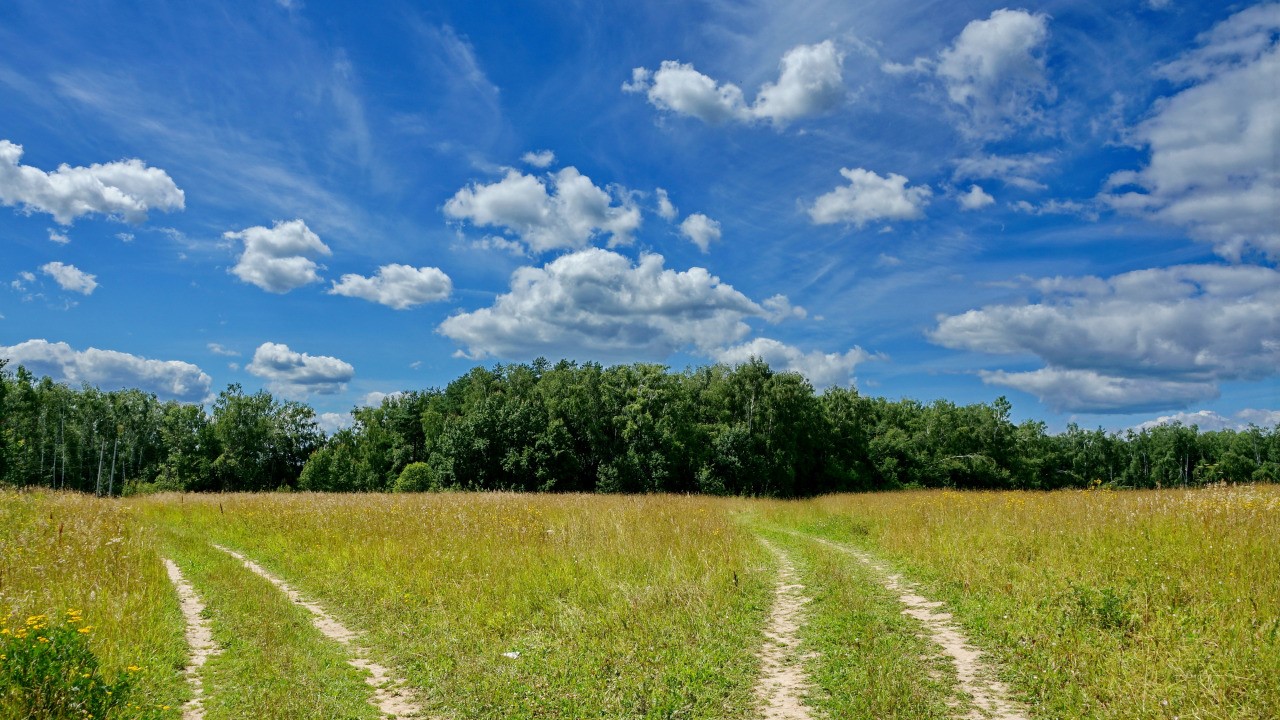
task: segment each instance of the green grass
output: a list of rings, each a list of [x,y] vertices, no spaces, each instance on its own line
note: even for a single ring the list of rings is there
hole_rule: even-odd
[[[762,534],[791,557],[811,598],[800,638],[812,684],[807,700],[821,716],[844,718],[924,718],[954,716],[955,675],[871,568],[815,537],[859,547],[917,584],[920,594],[945,602],[956,623],[989,657],[1012,692],[1040,718],[1275,718],[1280,709],[1280,487],[1260,486],[1193,491],[1009,493],[905,492],[780,502],[661,496],[631,497],[488,494],[159,496],[120,501],[65,494],[0,492],[0,610],[11,627],[34,615],[79,610],[105,681],[129,675],[139,706],[110,717],[175,717],[187,696],[182,616],[159,557],[172,557],[201,595],[222,653],[205,664],[205,706],[210,718],[360,718],[376,716],[362,675],[346,663],[350,650],[318,634],[308,613],[210,542],[233,547],[282,577],[358,633],[370,658],[410,681],[431,716],[470,718],[755,718],[757,658],[775,582],[774,558],[754,537]]]
[[[349,628],[365,632],[372,659],[402,674],[422,694],[428,713],[471,718],[591,717],[732,718],[751,717],[760,631],[771,588],[767,555],[725,511],[726,503],[703,499],[444,494],[416,496],[229,496],[187,499],[181,506],[165,496],[141,503],[149,517],[174,531],[236,547],[321,603]]]
[[[85,635],[104,682],[113,684],[126,674],[133,689],[128,702],[116,707],[108,718],[178,717],[178,707],[190,694],[178,671],[185,664],[186,650],[181,612],[158,555],[155,529],[139,520],[129,506],[75,494],[56,493],[22,493],[0,490],[0,616],[11,629],[23,626],[28,617],[45,615],[54,626],[72,610],[78,611],[78,628],[91,628]],[[0,711],[16,719],[28,716],[20,706],[5,705]],[[12,688],[0,688],[1,696]]]
[[[971,639],[994,656],[1014,694],[1030,702],[1036,715],[1047,718],[1280,718],[1280,652],[1280,544],[1280,487],[1247,486],[1188,491],[1005,493],[914,492],[830,497],[783,506],[772,514],[772,521],[869,549],[921,584],[923,594],[946,602]]]
[[[810,705],[831,717],[851,720],[877,718],[906,720],[951,717],[948,701],[954,694],[954,669],[920,634],[920,623],[903,615],[897,596],[882,587],[881,579],[849,554],[788,531],[785,527],[753,524],[755,529],[790,555],[801,573],[801,582],[812,601],[806,605],[807,624],[801,629],[802,651],[813,654],[805,664],[815,687],[807,699]]]
[[[165,548],[200,596],[221,653],[210,658],[204,666],[204,706],[208,720],[248,718],[276,719],[373,718],[379,715],[367,701],[372,692],[360,672],[346,663],[348,655],[341,646],[326,639],[312,624],[310,613],[294,605],[271,583],[246,569],[240,561],[210,546],[203,533],[177,520],[183,514],[172,507],[149,515],[162,523]]]

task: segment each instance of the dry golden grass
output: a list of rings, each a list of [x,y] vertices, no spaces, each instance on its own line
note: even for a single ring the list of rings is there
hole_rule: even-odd
[[[160,497],[140,501],[144,513],[177,539],[213,541],[233,547],[283,577],[364,637],[374,659],[394,669],[419,689],[431,714],[469,718],[560,717],[750,717],[758,662],[755,656],[772,585],[769,556],[727,512],[733,502],[699,498],[481,494],[412,495],[263,495]]]
[[[838,496],[787,505],[772,514],[772,521],[864,547],[885,557],[954,609],[957,620],[1005,666],[1010,684],[1045,717],[1158,718],[1280,718],[1280,487],[1244,486],[1200,490],[967,493],[940,491]]]
[[[107,678],[114,678],[134,666],[135,699],[149,709],[122,715],[165,714],[164,705],[175,713],[189,692],[176,670],[185,662],[186,649],[178,604],[159,557],[154,529],[138,521],[130,506],[73,493],[19,492],[0,490],[0,614],[10,619],[9,625],[20,625],[27,616],[43,615],[58,619],[73,609],[89,628],[89,643]]]

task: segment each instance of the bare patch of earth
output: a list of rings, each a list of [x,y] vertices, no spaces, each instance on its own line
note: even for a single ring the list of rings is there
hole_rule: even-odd
[[[802,663],[805,658],[798,653],[799,641],[798,631],[803,622],[803,607],[811,600],[804,593],[804,586],[800,584],[796,568],[787,554],[771,542],[760,540],[776,556],[778,563],[778,573],[773,605],[765,631],[765,642],[759,653],[762,673],[756,687],[756,696],[764,711],[764,720],[811,720],[812,716],[802,701],[802,695],[811,685]]]

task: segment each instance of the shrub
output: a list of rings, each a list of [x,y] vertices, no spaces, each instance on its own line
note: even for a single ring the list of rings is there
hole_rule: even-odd
[[[130,673],[140,669],[133,666],[114,681],[109,681],[101,674],[97,658],[88,645],[92,629],[76,610],[67,610],[63,618],[52,620],[46,615],[29,616],[22,624],[12,623],[9,617],[0,618],[0,718],[29,718],[33,720],[71,718],[105,718],[119,710],[116,716],[143,717],[153,713],[149,709],[130,702],[131,686]]]

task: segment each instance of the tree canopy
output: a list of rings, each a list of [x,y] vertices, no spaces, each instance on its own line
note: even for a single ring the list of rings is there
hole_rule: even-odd
[[[918,487],[1053,489],[1067,487],[1169,487],[1221,482],[1276,481],[1280,476],[1280,431],[1262,428],[1205,432],[1178,423],[1116,433],[1071,427],[1050,435],[1042,422],[1012,423],[1007,399],[969,405],[863,396],[852,388],[832,388],[818,394],[800,374],[775,371],[759,359],[734,367],[715,365],[674,372],[659,364],[602,365],[539,361],[474,369],[443,387],[390,395],[377,406],[355,408],[352,426],[325,437],[310,406],[232,385],[217,396],[210,408],[161,400],[137,390],[75,389],[0,363],[0,483],[114,494],[139,489],[246,491],[289,489],[332,491],[508,490],[570,492],[668,492],[798,497],[830,492]]]

